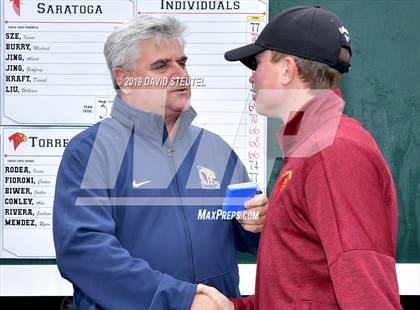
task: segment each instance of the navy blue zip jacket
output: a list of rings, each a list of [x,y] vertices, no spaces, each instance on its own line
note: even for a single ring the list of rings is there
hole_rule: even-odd
[[[74,287],[74,300],[76,309],[114,309],[118,310],[143,309],[190,309],[198,282],[215,287],[229,297],[239,297],[239,280],[236,251],[256,252],[260,235],[244,231],[236,220],[229,221],[214,218],[215,211],[220,209],[227,185],[248,181],[246,170],[232,149],[218,136],[191,124],[196,114],[192,108],[181,114],[177,131],[172,143],[168,138],[162,117],[153,113],[146,113],[132,108],[116,96],[110,117],[82,132],[70,141],[64,153],[57,177],[53,217],[53,229],[57,263],[62,276],[72,282]]]

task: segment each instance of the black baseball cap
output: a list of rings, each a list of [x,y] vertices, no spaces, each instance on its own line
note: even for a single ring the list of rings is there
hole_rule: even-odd
[[[281,12],[272,19],[265,27],[257,39],[255,43],[231,50],[225,53],[225,59],[229,61],[241,61],[244,65],[253,70],[256,70],[256,63],[255,56],[267,49],[273,50],[326,64],[342,73],[349,72],[351,65],[339,60],[340,51],[342,47],[348,49],[351,55],[350,39],[348,31],[343,25],[342,21],[334,14],[317,6],[312,7],[306,6],[299,6],[287,9]]]

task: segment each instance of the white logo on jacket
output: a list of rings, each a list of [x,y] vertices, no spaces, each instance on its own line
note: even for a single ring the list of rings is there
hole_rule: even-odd
[[[132,184],[133,188],[138,188],[148,183],[152,182],[152,180],[149,180],[137,183],[134,179]]]
[[[218,189],[220,188],[220,184],[217,180],[216,175],[214,171],[208,168],[200,166],[197,166],[202,188],[207,189]]]

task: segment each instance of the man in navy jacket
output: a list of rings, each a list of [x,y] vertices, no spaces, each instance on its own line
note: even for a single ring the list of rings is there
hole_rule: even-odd
[[[110,117],[84,131],[71,140],[64,153],[57,178],[54,206],[54,238],[58,266],[63,277],[72,282],[74,287],[74,301],[77,309],[198,309],[203,306],[217,308],[206,295],[197,293],[197,283],[214,287],[229,297],[240,297],[236,250],[256,253],[268,203],[265,196],[254,197],[247,205],[247,210],[242,220],[200,220],[200,214],[216,214],[220,209],[227,185],[248,181],[246,169],[231,148],[219,136],[190,124],[197,114],[189,104],[191,92],[187,82],[188,77],[182,39],[183,25],[172,17],[161,18],[138,16],[112,33],[105,44],[104,52],[117,93]],[[260,212],[257,219],[246,218],[250,212]]]

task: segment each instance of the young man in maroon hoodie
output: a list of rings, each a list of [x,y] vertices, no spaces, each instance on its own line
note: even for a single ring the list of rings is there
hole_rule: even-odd
[[[240,60],[243,64],[255,71],[250,80],[254,88],[257,112],[270,117],[281,118],[285,124],[278,134],[279,144],[285,156],[284,165],[270,197],[269,208],[259,247],[255,295],[230,301],[213,289],[205,286],[198,288],[218,302],[221,308],[232,309],[381,309],[401,309],[395,266],[395,253],[397,237],[397,198],[392,176],[382,155],[372,136],[354,119],[342,114],[344,103],[337,86],[342,74],[349,71],[351,52],[349,33],[337,16],[318,7],[294,7],[279,13],[265,28],[255,43],[227,52],[224,57],[230,61]]]

